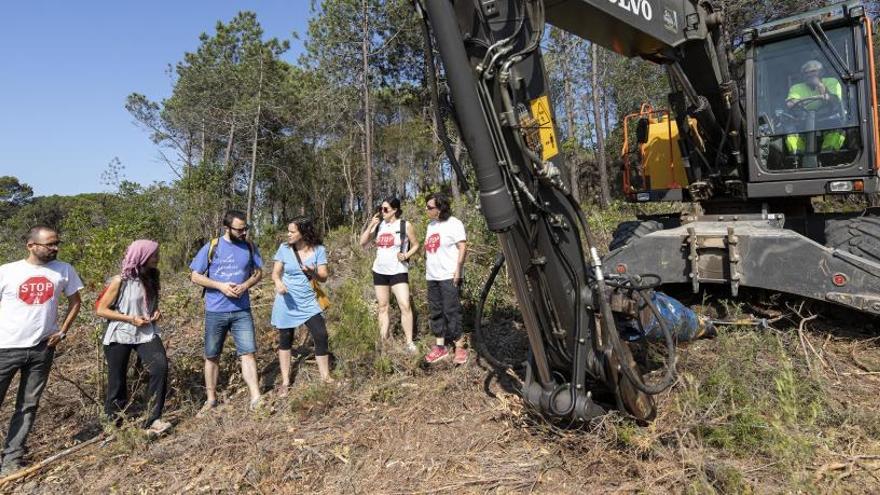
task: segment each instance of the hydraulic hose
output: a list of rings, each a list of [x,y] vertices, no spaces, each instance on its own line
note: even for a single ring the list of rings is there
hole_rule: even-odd
[[[635,387],[646,394],[655,395],[665,390],[674,383],[675,375],[675,340],[671,330],[660,314],[655,304],[643,293],[659,285],[659,276],[653,275],[646,275],[646,277],[656,277],[658,282],[651,284],[637,284],[630,278],[623,284],[609,280],[608,286],[633,289],[639,296],[642,301],[651,311],[658,323],[664,336],[669,361],[666,363],[664,376],[662,380],[656,384],[652,385],[645,384],[641,377],[635,375],[630,368],[625,366],[621,367],[627,377]],[[618,335],[615,331],[610,337],[612,345],[616,352],[623,352],[623,344]]]
[[[675,363],[675,344],[671,331],[660,316],[659,311],[651,301],[643,295],[641,291],[637,290],[643,301],[658,321],[666,341],[668,354],[670,358],[664,379],[659,383],[653,386],[646,385],[640,377],[636,376],[628,366],[621,367],[625,375],[638,390],[650,395],[655,395],[665,390],[674,383]],[[614,285],[606,283],[603,277],[597,277],[596,283],[599,297],[597,297],[600,309],[600,316],[608,329],[609,338],[615,351],[619,354],[624,354],[623,344],[620,340],[608,301],[604,297],[606,285]],[[565,193],[565,197],[572,203],[586,240],[589,250],[595,243],[591,231],[583,213],[570,193]],[[659,286],[659,276],[649,274],[644,277],[657,277]]]
[[[488,349],[487,342],[482,330],[482,320],[485,304],[492,287],[497,276],[504,264],[505,260],[503,253],[499,253],[496,258],[488,277],[482,288],[478,304],[476,308],[474,322],[474,333],[476,337],[476,345],[478,353],[492,366],[498,370],[517,369],[522,368],[522,363],[514,360],[496,358]]]

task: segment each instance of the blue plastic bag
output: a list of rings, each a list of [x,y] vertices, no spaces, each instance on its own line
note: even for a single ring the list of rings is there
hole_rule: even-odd
[[[702,335],[704,329],[697,314],[677,300],[661,292],[654,291],[651,297],[651,301],[655,306],[660,317],[672,333],[677,342],[681,342],[694,340]],[[663,341],[664,337],[660,323],[652,311],[648,321],[642,328],[635,320],[627,320],[621,327],[622,334],[627,340],[634,341],[645,339]]]

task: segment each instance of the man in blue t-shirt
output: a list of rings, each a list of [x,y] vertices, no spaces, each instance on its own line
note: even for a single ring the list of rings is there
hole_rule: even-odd
[[[205,379],[207,398],[200,415],[217,406],[216,392],[219,370],[219,360],[227,333],[231,333],[241,362],[243,378],[250,391],[250,409],[256,408],[260,401],[257,370],[255,358],[256,346],[254,323],[252,318],[248,290],[261,280],[263,263],[256,246],[247,240],[248,226],[244,212],[232,210],[225,214],[223,222],[226,234],[202,247],[190,264],[192,282],[205,288]]]

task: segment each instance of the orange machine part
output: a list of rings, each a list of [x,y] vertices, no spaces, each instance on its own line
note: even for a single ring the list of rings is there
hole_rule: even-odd
[[[670,189],[683,187],[676,178],[675,141],[672,137],[677,131],[673,133],[673,122],[668,110],[654,110],[650,104],[644,103],[638,112],[624,116],[624,140],[621,153],[624,164],[623,185],[625,194],[630,196],[638,192],[631,182],[631,168],[629,132],[630,122],[634,119],[647,119],[649,123],[649,136],[653,126],[665,124],[669,149],[668,153],[669,167],[668,176],[663,184],[652,184],[652,188],[663,187]],[[639,143],[640,160],[644,160],[648,155],[649,145]],[[647,184],[647,178],[650,167],[647,163],[642,163],[643,167],[641,173],[643,184]]]
[[[868,40],[867,38],[869,57],[869,65],[870,73],[869,77],[872,94],[872,117],[874,129],[875,169],[880,170],[880,133],[878,127],[878,114],[874,56],[873,43],[872,22],[870,18],[866,16],[863,19],[865,23]]]

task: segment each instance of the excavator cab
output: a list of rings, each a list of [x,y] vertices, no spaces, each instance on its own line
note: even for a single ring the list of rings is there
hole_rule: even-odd
[[[739,82],[745,117],[745,199],[765,200],[788,197],[803,197],[839,193],[878,191],[878,151],[876,93],[871,22],[860,3],[838,4],[748,29],[742,33],[744,61],[741,67]],[[681,140],[674,119],[670,124],[666,112],[643,108],[638,112],[626,117],[623,155],[625,193],[630,201],[687,200],[687,180],[672,180],[685,175],[681,155],[672,143]],[[636,118],[646,122],[652,139],[634,146],[631,127]]]
[[[744,65],[749,167],[748,197],[752,199],[877,191],[877,111],[871,22],[861,4],[843,3],[762,25],[745,31],[743,37],[746,56]]]
[[[762,195],[781,195],[794,179],[800,181],[800,195],[862,191],[866,186],[876,189],[876,126],[875,122],[876,106],[870,21],[865,17],[863,6],[842,4],[760,26],[743,33],[747,51],[746,65],[747,115],[755,117],[748,122],[755,138],[749,142],[751,150],[752,182],[765,183],[754,189]],[[774,182],[784,182],[783,189],[771,187]]]

